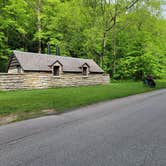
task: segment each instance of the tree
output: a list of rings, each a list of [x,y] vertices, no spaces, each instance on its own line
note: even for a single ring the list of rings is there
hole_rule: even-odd
[[[156,3],[151,3],[150,2],[143,4],[138,4],[132,12],[128,14],[126,19],[124,19],[124,22],[128,24],[123,30],[119,32],[119,37],[120,41],[119,46],[119,53],[123,53],[123,56],[119,54],[118,70],[114,78],[129,78],[142,79],[146,75],[151,73],[156,77],[162,77],[159,73],[163,73],[164,68],[164,64],[161,63],[161,61],[164,61],[165,53],[165,40],[161,34],[165,34],[165,29],[160,27],[165,27],[160,23],[162,22],[159,16],[160,4]],[[124,25],[123,21],[121,27]]]
[[[92,16],[94,16],[95,23],[95,27],[97,25],[99,30],[100,28],[102,32],[101,43],[101,45],[100,52],[96,52],[96,50],[92,51],[95,52],[100,58],[100,66],[103,66],[103,59],[105,55],[106,44],[108,35],[111,30],[114,29],[114,37],[113,41],[114,53],[114,57],[112,58],[116,59],[116,25],[118,17],[120,17],[120,15],[125,13],[133,7],[139,0],[113,0],[115,1],[108,0],[110,1],[104,0],[97,0],[99,1],[94,0],[88,1],[90,0],[85,0],[85,4],[89,7],[91,7],[90,14],[93,12]],[[114,65],[115,67],[115,62]]]
[[[114,79],[142,79],[146,74],[151,73],[158,78],[165,78],[166,60],[166,21],[161,15],[161,8],[162,0],[80,0],[0,0],[0,71],[5,71],[8,58],[12,50],[18,49],[18,50],[47,53],[47,42],[51,45],[52,54],[55,54],[55,45],[58,44],[61,49],[61,54],[68,56],[88,58],[94,59],[97,63],[101,65],[105,72],[109,73]]]

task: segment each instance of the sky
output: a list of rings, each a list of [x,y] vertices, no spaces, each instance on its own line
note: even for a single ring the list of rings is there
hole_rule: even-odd
[[[164,5],[162,6],[163,12],[163,14],[166,19],[166,5]]]

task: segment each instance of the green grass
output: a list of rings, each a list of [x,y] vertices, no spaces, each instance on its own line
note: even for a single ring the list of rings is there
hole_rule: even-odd
[[[6,116],[4,115],[14,114],[18,115],[18,119],[25,119],[29,118],[43,115],[42,110],[49,109],[53,109],[57,112],[61,112],[65,111],[82,106],[98,102],[131,95],[136,94],[153,90],[153,89],[146,87],[140,82],[116,82],[109,85],[94,86],[80,87],[74,87],[60,88],[40,90],[17,91],[5,92],[0,91],[0,116]],[[166,88],[166,80],[157,81],[157,87],[154,89]]]

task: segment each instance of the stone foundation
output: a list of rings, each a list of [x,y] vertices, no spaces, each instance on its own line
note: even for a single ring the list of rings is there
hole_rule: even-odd
[[[110,80],[110,79],[109,75],[97,74],[89,74],[87,78],[87,76],[83,76],[82,73],[78,74],[80,73],[73,74],[75,73],[63,73],[63,75],[59,76],[53,76],[52,73],[38,73],[32,72],[34,73],[15,74],[1,73],[0,76],[0,90],[8,90],[27,89],[40,89],[56,87],[79,86],[96,85],[105,84],[109,84]]]

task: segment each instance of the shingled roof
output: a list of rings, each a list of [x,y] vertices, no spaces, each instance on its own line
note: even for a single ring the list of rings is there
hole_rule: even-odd
[[[58,56],[45,54],[33,53],[27,52],[13,51],[13,56],[17,56],[16,57],[24,71],[50,71],[52,70],[50,66],[52,64],[56,61],[59,61],[63,66],[63,71],[66,72],[82,72],[82,70],[81,68],[84,63],[88,64],[90,68],[89,67],[90,72],[101,73],[103,73],[103,70],[91,59],[86,59],[76,58],[64,56]]]

